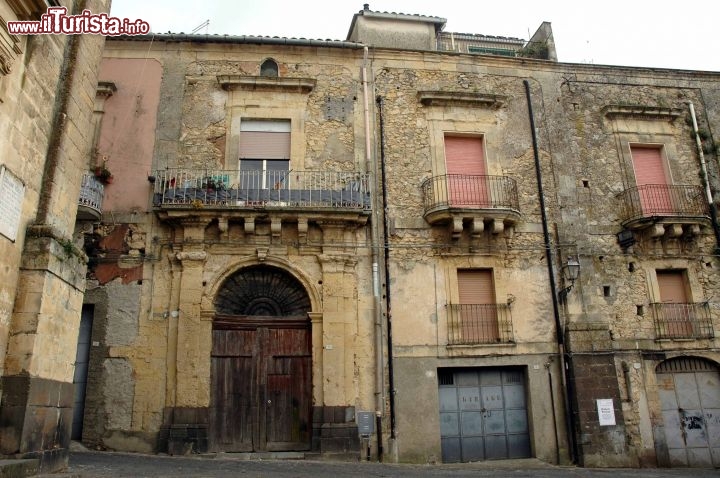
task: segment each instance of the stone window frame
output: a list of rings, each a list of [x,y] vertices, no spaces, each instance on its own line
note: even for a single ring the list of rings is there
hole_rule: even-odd
[[[486,129],[480,127],[480,123],[448,120],[440,120],[436,121],[431,121],[430,132],[431,173],[433,177],[440,176],[447,174],[447,164],[445,154],[445,136],[456,136],[477,137],[482,138],[483,144],[483,158],[485,162],[485,170],[487,175],[503,175],[497,172],[499,167],[493,159],[492,161],[494,149],[490,144],[492,136]]]
[[[430,173],[434,177],[447,174],[444,143],[445,134],[462,136],[463,135],[482,137],[485,163],[487,175],[505,175],[500,162],[501,150],[496,139],[500,138],[501,132],[497,122],[498,111],[505,104],[506,98],[497,95],[473,93],[469,94],[454,92],[439,92],[427,91],[418,93],[418,100],[422,105],[428,125],[431,169]]]
[[[303,171],[305,160],[305,134],[304,113],[300,107],[291,109],[269,107],[255,108],[250,109],[239,106],[234,106],[228,109],[229,119],[229,140],[226,145],[225,168],[232,170],[239,170],[240,152],[240,127],[242,120],[290,120],[290,168],[296,171]]]
[[[661,146],[664,163],[670,184],[676,184],[676,178],[682,177],[677,170],[676,164],[679,157],[676,147],[677,136],[673,123],[680,113],[675,110],[662,111],[647,107],[636,107],[608,106],[603,109],[604,119],[604,131],[614,139],[617,152],[624,190],[637,186],[630,148],[631,145],[644,146]]]
[[[659,285],[657,278],[657,270],[674,270],[683,271],[686,282],[687,292],[687,298],[690,303],[696,303],[703,302],[705,296],[703,288],[698,276],[697,271],[691,268],[686,260],[678,259],[650,261],[647,263],[648,271],[647,277],[648,299],[650,303],[656,303],[661,302],[660,296]]]
[[[290,121],[290,168],[296,171],[304,171],[305,157],[305,129],[301,110],[292,114],[280,116],[275,112],[274,108],[261,108],[253,109],[251,113],[243,108],[235,107],[230,110],[230,140],[226,146],[225,165],[226,169],[240,170],[240,125],[243,120],[264,121]]]
[[[446,302],[449,304],[459,304],[459,294],[458,271],[463,270],[487,270],[491,271],[493,281],[496,304],[500,304],[505,302],[505,298],[513,295],[508,292],[508,287],[511,283],[506,283],[502,273],[503,268],[491,259],[479,259],[477,260],[465,261],[465,263],[452,263],[447,265],[445,270],[446,278]]]
[[[666,133],[649,134],[647,133],[617,133],[617,137],[619,153],[619,158],[621,169],[624,173],[623,182],[626,189],[637,186],[636,176],[632,156],[631,147],[656,147],[661,150],[661,155],[664,163],[668,184],[678,184],[676,181],[677,173],[676,169],[678,154],[674,142],[674,135]]]
[[[632,147],[648,148],[659,149],[660,151],[666,177],[669,185],[676,184],[672,166],[675,162],[670,158],[677,158],[677,153],[672,142],[658,142],[656,135],[649,139],[643,135],[642,140],[638,141],[630,140],[623,138],[624,142],[624,146],[622,152],[628,156],[623,160],[629,163],[629,169],[632,173],[633,185],[637,185],[635,167],[632,155]],[[650,139],[656,140],[651,142]]]
[[[220,75],[216,78],[222,89],[227,91],[226,110],[227,138],[225,150],[224,165],[225,169],[234,170],[239,169],[240,128],[242,120],[289,120],[291,125],[290,138],[290,162],[294,171],[301,171],[305,169],[306,138],[306,113],[308,105],[308,95],[314,88],[316,80],[307,78],[279,78],[237,75]]]

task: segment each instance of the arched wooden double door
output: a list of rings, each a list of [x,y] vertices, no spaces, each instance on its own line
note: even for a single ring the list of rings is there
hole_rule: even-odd
[[[214,451],[273,451],[306,450],[310,448],[312,416],[311,343],[310,323],[307,314],[310,310],[310,302],[306,291],[297,279],[281,269],[265,266],[253,266],[241,270],[225,282],[215,301],[217,314],[214,321],[211,360],[211,404],[209,430],[210,449]]]

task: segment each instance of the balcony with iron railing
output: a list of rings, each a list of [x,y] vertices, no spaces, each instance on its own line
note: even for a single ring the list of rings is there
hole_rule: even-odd
[[[102,206],[104,195],[104,185],[91,173],[85,173],[82,178],[80,193],[78,201],[78,205],[77,220],[88,220],[97,221],[101,219],[102,215]]]
[[[500,232],[505,225],[514,225],[520,218],[518,193],[516,181],[512,178],[503,176],[449,174],[428,178],[421,185],[424,207],[424,217],[431,225],[445,223],[449,221],[462,227],[462,222],[466,220],[475,221],[482,231],[484,221],[489,221],[493,223],[496,232]]]
[[[505,344],[514,343],[512,321],[509,304],[447,304],[448,316],[448,345],[464,345]]]
[[[261,171],[168,169],[157,171],[153,174],[154,186],[153,204],[156,209],[220,209],[239,210],[243,209],[292,210],[321,210],[361,211],[370,209],[368,174],[358,172],[318,171]]]
[[[656,339],[693,339],[714,338],[714,333],[709,304],[705,302],[701,303],[650,303],[655,325]]]
[[[436,47],[438,51],[452,51],[462,53],[474,53],[495,55],[511,57],[517,56],[525,44],[524,40],[516,38],[496,37],[474,34],[468,34],[442,31],[437,34],[436,41]]]
[[[704,222],[709,220],[709,206],[703,188],[698,185],[682,185],[648,184],[627,189],[618,195],[621,202],[621,219],[624,226],[630,229],[640,229],[662,221],[667,223],[690,224]]]

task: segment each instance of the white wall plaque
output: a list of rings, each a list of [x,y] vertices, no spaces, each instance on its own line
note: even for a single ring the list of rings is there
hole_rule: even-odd
[[[15,241],[21,216],[25,187],[21,180],[14,175],[3,165],[0,168],[0,233],[12,241]]]
[[[609,426],[616,425],[616,420],[615,418],[613,400],[611,399],[597,399],[597,405],[599,421],[599,426]]]

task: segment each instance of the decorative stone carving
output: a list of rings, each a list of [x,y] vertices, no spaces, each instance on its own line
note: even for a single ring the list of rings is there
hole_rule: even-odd
[[[185,262],[186,261],[204,261],[207,257],[207,253],[204,251],[184,251],[176,254],[176,258],[181,261]]]

